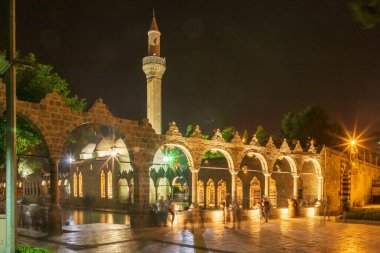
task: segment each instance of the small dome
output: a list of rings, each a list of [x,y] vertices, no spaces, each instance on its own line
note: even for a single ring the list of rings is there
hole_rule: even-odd
[[[89,154],[93,153],[96,147],[96,144],[92,143],[87,144],[82,150],[81,153],[84,153]]]
[[[111,150],[113,145],[113,141],[111,137],[104,137],[96,146],[96,151],[107,151]]]

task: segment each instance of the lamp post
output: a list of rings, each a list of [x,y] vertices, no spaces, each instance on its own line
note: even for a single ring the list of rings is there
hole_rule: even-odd
[[[15,13],[15,0],[6,0],[6,9],[8,36],[6,60],[10,63],[9,69],[6,80],[6,106],[7,128],[6,162],[6,187],[7,185],[6,194],[6,248],[7,252],[16,252],[16,237],[17,231],[16,226],[17,224],[16,219],[16,201],[17,195],[16,195],[17,171],[16,146],[16,68],[14,63],[16,58],[16,37],[15,30],[16,32]]]

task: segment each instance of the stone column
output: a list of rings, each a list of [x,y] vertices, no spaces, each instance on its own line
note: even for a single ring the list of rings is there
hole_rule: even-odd
[[[192,202],[194,207],[198,207],[198,193],[197,189],[198,175],[198,170],[191,170],[192,176]]]
[[[317,180],[317,196],[318,200],[322,200],[323,198],[323,179],[322,177],[318,177]]]
[[[298,199],[298,181],[299,175],[293,175],[293,197],[294,199]]]
[[[231,173],[231,194],[232,202],[235,201],[236,197],[236,177],[237,173],[234,171],[232,172]]]
[[[49,216],[48,214],[49,224],[48,229],[49,235],[61,235],[62,233],[62,211],[60,207],[59,201],[59,197],[58,174],[58,169],[60,158],[56,157],[51,159],[52,164],[50,164],[50,198],[51,202],[49,210]]]
[[[272,174],[264,174],[265,178],[265,188],[264,195],[269,198],[269,181],[270,183],[269,179],[271,175]]]

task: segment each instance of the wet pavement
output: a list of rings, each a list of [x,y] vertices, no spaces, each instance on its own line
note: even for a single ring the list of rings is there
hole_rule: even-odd
[[[379,252],[380,232],[380,226],[371,225],[327,222],[323,224],[319,218],[297,218],[299,219],[272,220],[268,223],[254,221],[241,223],[240,229],[226,228],[221,224],[205,224],[205,228],[187,226],[186,228],[180,226],[157,228],[131,229],[124,225],[116,224],[94,224],[71,226],[64,227],[68,232],[58,237],[44,237],[43,233],[25,229],[19,231],[19,244],[23,244],[49,248],[55,252],[220,252],[224,253],[233,252],[367,252]]]

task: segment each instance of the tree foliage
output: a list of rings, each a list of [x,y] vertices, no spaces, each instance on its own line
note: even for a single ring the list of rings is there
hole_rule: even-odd
[[[255,132],[256,138],[257,138],[260,145],[263,146],[266,144],[269,138],[269,135],[262,125],[259,125],[256,130]]]
[[[225,141],[230,142],[233,137],[236,131],[236,130],[234,126],[230,126],[225,128],[221,131],[221,134]]]
[[[281,122],[281,131],[284,137],[289,141],[299,140],[303,146],[307,146],[311,139],[315,140],[318,145],[334,146],[338,144],[338,140],[337,136],[341,135],[343,131],[341,127],[336,123],[332,121],[330,116],[324,109],[316,105],[312,105],[305,108],[302,112],[294,114],[295,113],[289,113],[285,114]]]
[[[369,29],[375,27],[379,22],[380,24],[380,0],[367,0],[365,1],[361,0],[357,0],[355,1],[350,3],[350,8],[351,8],[356,19],[359,22],[364,26],[362,27]]]
[[[17,62],[23,62],[16,65],[17,73],[16,93],[19,100],[37,103],[49,93],[55,90],[62,96],[70,108],[80,111],[84,111],[87,107],[87,103],[85,99],[80,99],[75,95],[70,95],[69,84],[55,72],[52,66],[38,63],[34,54],[31,53],[24,57],[18,57]],[[46,151],[43,145],[42,138],[37,129],[32,126],[27,120],[18,116],[17,119],[17,128],[16,132],[17,144],[17,153],[25,156],[34,154],[40,150]],[[3,168],[5,163],[6,139],[6,119],[5,115],[0,115],[0,168]],[[0,53],[0,57],[5,58],[5,52]]]

